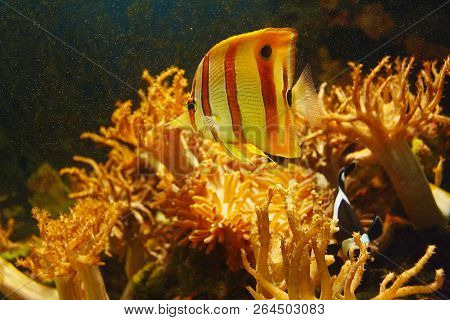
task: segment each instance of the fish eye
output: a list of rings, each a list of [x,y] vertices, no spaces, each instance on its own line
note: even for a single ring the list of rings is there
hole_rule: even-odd
[[[269,59],[271,57],[272,51],[272,47],[271,49],[270,45],[266,45],[262,47],[260,51],[260,54],[263,59]]]
[[[189,111],[195,111],[195,105],[194,101],[189,101],[187,106]]]
[[[289,107],[293,106],[292,105],[292,91],[293,90],[289,89],[286,94],[286,97]]]

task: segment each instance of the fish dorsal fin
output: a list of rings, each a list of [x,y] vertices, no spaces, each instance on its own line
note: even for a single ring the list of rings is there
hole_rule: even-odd
[[[301,114],[311,125],[316,127],[320,126],[325,112],[324,111],[323,105],[314,87],[314,85],[309,64],[307,64],[298,80],[292,89],[292,93],[293,105]]]

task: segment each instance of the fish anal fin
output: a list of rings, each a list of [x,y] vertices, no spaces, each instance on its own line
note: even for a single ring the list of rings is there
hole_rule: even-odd
[[[292,93],[293,105],[310,124],[315,127],[320,127],[323,117],[325,113],[322,103],[314,87],[313,79],[311,73],[311,69],[308,63],[303,71],[298,80],[292,89]]]
[[[243,144],[242,147],[247,153],[261,156],[267,158],[269,157],[261,150],[252,144],[248,143],[247,144]]]

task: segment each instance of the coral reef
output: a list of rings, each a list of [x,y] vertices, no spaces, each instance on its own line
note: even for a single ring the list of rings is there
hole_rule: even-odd
[[[257,281],[256,288],[247,287],[255,299],[356,299],[355,292],[360,284],[365,270],[364,266],[370,257],[367,244],[363,244],[358,233],[353,235],[357,247],[350,248],[350,257],[341,268],[338,274],[331,276],[328,267],[335,262],[335,257],[326,254],[327,246],[331,243],[333,234],[337,231],[336,222],[330,220],[325,213],[327,205],[316,199],[314,193],[304,198],[299,198],[298,190],[303,188],[295,184],[286,189],[280,186],[269,190],[268,199],[264,206],[256,210],[257,222],[257,227],[252,238],[252,246],[255,250],[256,262],[256,267],[252,269],[245,253],[242,249],[242,256],[245,268]],[[393,273],[387,274],[380,284],[379,293],[372,299],[392,299],[401,298],[409,295],[429,293],[440,289],[444,282],[444,270],[440,269],[436,271],[434,282],[428,284],[407,286],[405,284],[419,273],[434,253],[435,247],[429,246],[424,256],[419,260],[415,266],[397,276]],[[270,205],[275,192],[283,196],[289,228],[289,232],[280,233],[271,228],[270,211]],[[306,211],[303,201],[312,202],[312,206]]]
[[[190,243],[191,247],[198,248],[205,248],[207,253],[214,249],[217,244],[222,244],[226,249],[228,266],[233,270],[238,269],[241,265],[239,250],[243,248],[248,251],[252,215],[255,207],[261,205],[265,201],[267,189],[272,185],[279,184],[287,186],[295,182],[301,182],[306,185],[311,185],[319,177],[311,171],[294,165],[286,167],[281,167],[271,163],[262,162],[252,168],[248,166],[239,164],[234,160],[227,158],[225,164],[215,161],[202,162],[198,171],[187,179],[181,188],[171,185],[156,196],[156,200],[161,202],[161,208],[167,215],[176,217],[175,226],[181,229],[182,234],[179,244]],[[273,205],[281,208],[283,203],[279,202]],[[325,185],[321,189],[329,191]],[[224,153],[221,157],[227,157]]]
[[[151,257],[161,260],[167,255],[167,246],[170,241],[170,226],[159,223],[155,220],[157,211],[152,208],[151,203],[161,176],[172,181],[184,172],[192,169],[191,160],[183,149],[181,131],[167,133],[164,127],[166,122],[181,113],[187,96],[185,89],[187,83],[182,70],[172,67],[156,77],[151,76],[145,70],[142,77],[148,84],[147,91],[139,90],[140,106],[133,111],[131,101],[119,102],[112,116],[112,126],[100,128],[100,134],[84,133],[81,138],[88,138],[99,144],[111,148],[106,162],[99,163],[90,158],[75,156],[74,160],[89,165],[93,170],[88,171],[84,168],[66,168],[61,170],[61,174],[67,175],[71,178],[73,191],[69,197],[76,199],[83,199],[90,197],[111,203],[121,201],[124,205],[124,213],[113,230],[110,250],[120,256],[126,255],[126,271],[130,278]],[[173,175],[168,169],[172,169]],[[163,217],[160,221],[166,221]]]
[[[58,219],[51,219],[49,213],[44,210],[34,209],[33,214],[38,223],[40,238],[36,243],[31,245],[31,252],[29,256],[18,261],[18,265],[30,269],[33,274],[44,280],[54,280],[57,288],[60,299],[78,299],[82,298],[93,299],[104,299],[108,298],[98,266],[102,264],[99,255],[107,249],[109,242],[109,236],[123,211],[121,203],[110,204],[103,201],[88,198],[77,202],[67,215],[61,214]]]
[[[146,90],[139,90],[139,103],[135,107],[132,101],[118,102],[109,127],[101,127],[99,134],[87,132],[81,136],[109,149],[105,162],[82,156],[73,157],[81,166],[61,169],[60,173],[69,179],[71,187],[70,197],[75,203],[68,211],[55,209],[68,207],[65,187],[48,165],[42,166],[28,183],[37,193],[31,202],[45,209],[32,209],[41,235],[29,239],[25,246],[9,240],[13,222],[0,232],[0,289],[7,296],[17,298],[108,299],[112,289],[105,286],[106,278],[120,276],[99,268],[108,260],[122,278],[112,296],[124,299],[156,297],[173,298],[213,298],[246,297],[242,285],[254,277],[258,285],[248,290],[256,299],[353,299],[357,297],[365,265],[373,256],[355,233],[354,237],[360,249],[351,251],[350,259],[334,274],[338,257],[327,253],[327,246],[335,243],[336,222],[330,220],[334,191],[329,185],[337,182],[337,172],[345,161],[358,160],[362,169],[347,180],[352,194],[365,203],[371,197],[382,198],[358,209],[365,225],[370,222],[370,215],[393,210],[395,195],[384,181],[378,166],[364,167],[375,162],[385,168],[411,220],[419,226],[441,225],[440,215],[433,215],[431,206],[429,215],[418,220],[417,211],[410,213],[411,197],[405,198],[396,181],[413,183],[403,175],[420,172],[424,181],[426,175],[414,156],[430,159],[425,136],[441,136],[439,123],[447,123],[439,105],[444,77],[448,70],[448,60],[439,70],[436,64],[425,64],[417,83],[417,90],[410,89],[408,80],[413,60],[398,60],[393,65],[386,58],[362,81],[362,65],[353,65],[354,86],[344,87],[334,86],[328,94],[322,86],[320,94],[325,106],[324,128],[311,128],[300,118],[303,153],[301,162],[282,165],[257,156],[248,165],[229,157],[217,143],[191,132],[167,128],[166,123],[183,112],[188,95],[183,70],[172,67],[154,77],[144,70],[143,77],[147,84]],[[444,278],[442,269],[437,270],[435,281],[427,285],[405,285],[420,272],[433,254],[435,248],[430,246],[424,257],[411,269],[397,276],[388,273],[374,299],[389,299],[436,291],[443,285]],[[414,162],[402,172],[387,169],[399,154]],[[434,174],[436,186],[442,179],[442,161],[436,165],[433,160],[427,166],[427,175]],[[220,280],[212,274],[204,285],[199,285],[205,268],[224,273]],[[427,201],[429,187],[420,182],[411,189]],[[52,199],[64,199],[47,208],[40,195],[47,194]],[[15,267],[14,262],[45,283],[37,282]],[[26,290],[17,290],[27,282]],[[56,289],[45,285],[54,282]],[[368,188],[361,186],[369,180]]]
[[[428,228],[434,226],[444,227],[448,219],[439,209],[434,199],[426,177],[410,146],[411,141],[414,137],[435,135],[438,125],[448,125],[449,119],[441,114],[442,108],[439,104],[442,97],[445,77],[450,73],[450,58],[446,59],[440,68],[436,62],[424,64],[413,89],[409,80],[414,59],[398,59],[392,64],[386,56],[363,80],[361,64],[349,64],[353,69],[353,85],[345,87],[333,86],[329,94],[325,94],[325,84],[321,88],[320,96],[324,102],[323,129],[311,130],[304,140],[305,146],[309,146],[304,156],[317,167],[325,167],[325,173],[330,179],[335,177],[346,148],[356,143],[356,152],[345,155],[347,160],[357,160],[362,163],[377,163],[383,167],[389,177],[406,213],[418,228]]]
[[[187,83],[182,71],[176,68],[170,68],[155,78],[144,72],[143,77],[148,83],[147,91],[140,91],[140,106],[133,111],[131,101],[119,103],[112,117],[113,126],[100,129],[100,134],[86,133],[81,136],[111,148],[107,161],[100,164],[89,158],[75,156],[75,160],[88,164],[93,169],[89,173],[83,168],[64,168],[60,173],[72,176],[74,191],[69,196],[79,199],[91,197],[111,202],[122,201],[127,205],[126,211],[131,215],[125,214],[114,231],[117,236],[127,242],[127,251],[131,252],[135,245],[128,240],[141,233],[140,228],[146,224],[153,229],[159,225],[154,219],[155,212],[161,212],[173,221],[173,225],[177,230],[173,237],[180,244],[187,244],[195,248],[204,248],[208,254],[219,243],[226,247],[228,265],[235,271],[241,266],[239,250],[249,246],[248,235],[251,228],[251,216],[255,206],[263,203],[268,186],[279,183],[286,186],[293,181],[299,182],[316,174],[311,171],[294,165],[284,168],[257,157],[253,159],[253,165],[240,163],[226,154],[217,143],[192,133],[165,129],[165,123],[180,114],[187,98],[185,90]],[[142,256],[142,249],[128,256]],[[145,235],[139,240],[143,244],[150,235]],[[125,229],[125,225],[136,225]]]

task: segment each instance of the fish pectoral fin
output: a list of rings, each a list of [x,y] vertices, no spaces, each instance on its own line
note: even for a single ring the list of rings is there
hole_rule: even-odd
[[[204,121],[206,125],[206,127],[213,129],[216,131],[218,131],[219,127],[214,117],[215,116],[204,116]]]
[[[311,125],[316,127],[320,127],[323,118],[325,113],[323,105],[314,87],[313,79],[311,74],[311,70],[309,64],[307,64],[303,71],[298,80],[292,89],[292,104]]]
[[[182,129],[192,129],[191,123],[190,121],[189,114],[186,112],[183,113],[183,114],[169,122],[165,124],[166,128],[171,129],[179,128]]]

